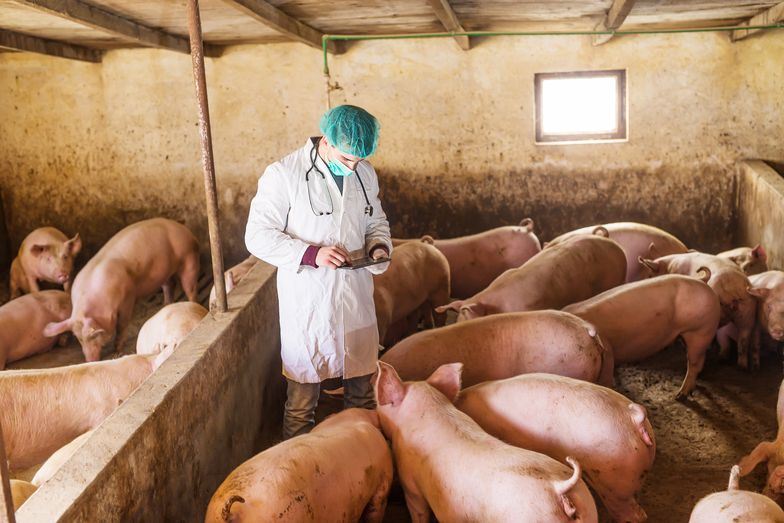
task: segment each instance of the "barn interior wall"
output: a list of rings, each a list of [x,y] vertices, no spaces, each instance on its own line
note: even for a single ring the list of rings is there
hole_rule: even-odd
[[[379,151],[372,161],[380,175],[385,206],[395,235],[457,235],[533,217],[544,240],[580,224],[626,219],[645,221],[667,228],[698,249],[716,249],[730,244],[735,226],[736,161],[744,157],[784,161],[780,138],[784,133],[783,68],[784,34],[781,30],[732,44],[724,33],[622,36],[595,48],[588,37],[474,38],[474,49],[464,53],[451,39],[358,42],[344,54],[330,57],[333,104],[348,102],[362,105],[378,116],[383,126]],[[52,223],[70,234],[81,232],[88,256],[121,227],[140,219],[161,215],[184,221],[208,245],[195,100],[189,56],[160,50],[136,49],[107,52],[101,65],[19,53],[0,54],[0,184],[4,189],[9,242],[14,249],[32,228]],[[306,136],[317,134],[317,121],[327,104],[320,51],[298,44],[230,46],[221,58],[206,60],[225,253],[230,264],[246,256],[242,239],[249,202],[265,166],[305,143]],[[628,143],[538,146],[533,143],[533,73],[611,68],[627,68],[630,131]]]

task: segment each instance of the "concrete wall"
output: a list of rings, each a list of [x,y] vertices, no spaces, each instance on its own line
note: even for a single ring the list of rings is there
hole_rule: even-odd
[[[19,523],[39,523],[45,521],[92,522],[190,522],[202,520],[210,497],[232,469],[279,438],[285,389],[279,353],[278,314],[274,270],[264,263],[257,265],[230,294],[230,312],[217,318],[208,315],[166,362],[123,404],[99,426],[87,442],[62,469],[26,502],[15,515]]]
[[[633,218],[666,227],[695,247],[711,249],[730,244],[733,219],[735,160],[745,157],[784,161],[780,138],[784,133],[782,102],[784,30],[730,44],[725,34],[626,36],[594,49],[588,37],[504,38],[476,39],[474,49],[463,53],[451,40],[385,41],[353,43],[347,53],[330,59],[335,103],[349,102],[363,105],[378,116],[383,125],[380,149],[373,161],[380,173],[385,203],[396,236],[429,232],[443,237],[519,221],[524,215],[535,218],[544,239],[581,224]],[[45,224],[59,225],[68,235],[80,230],[87,243],[84,259],[122,226],[145,217],[163,215],[185,221],[207,244],[195,104],[189,56],[156,50],[110,51],[100,65],[18,53],[0,54],[0,185],[6,198],[6,216],[13,249],[30,229]],[[319,51],[297,44],[231,47],[223,57],[206,61],[226,253],[231,263],[245,256],[242,237],[248,204],[264,166],[304,143],[306,136],[317,133],[317,120],[327,104]],[[630,138],[627,143],[538,147],[533,142],[533,73],[624,67],[628,70]]]
[[[762,161],[747,161],[742,163],[738,195],[738,212],[737,245],[747,245],[751,246],[761,243],[767,251],[769,268],[784,269],[784,242],[781,235],[784,230],[784,180],[780,174]]]

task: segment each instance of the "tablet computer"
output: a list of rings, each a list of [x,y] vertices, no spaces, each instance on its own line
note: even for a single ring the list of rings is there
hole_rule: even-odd
[[[384,257],[377,259],[373,259],[369,257],[365,256],[366,257],[351,259],[346,263],[338,267],[338,269],[357,269],[366,267],[372,265],[389,262],[391,258],[389,257]]]

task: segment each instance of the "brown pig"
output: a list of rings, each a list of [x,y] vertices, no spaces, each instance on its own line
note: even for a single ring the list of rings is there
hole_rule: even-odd
[[[236,286],[255,265],[259,261],[256,257],[251,255],[243,261],[224,272],[225,285],[227,294],[231,292]],[[209,309],[214,309],[217,303],[216,292],[214,286],[212,287],[209,297]]]
[[[574,456],[583,467],[588,482],[600,497],[616,522],[638,522],[646,521],[646,513],[638,504],[637,497],[647,473],[652,468],[655,456],[655,442],[652,428],[644,408],[611,389],[583,381],[549,374],[527,374],[499,381],[486,382],[461,391],[455,405],[468,415],[490,434],[509,444],[544,454],[565,463],[566,456]]]
[[[505,312],[527,311],[549,309],[560,309],[567,305],[583,300],[623,283],[626,276],[626,264],[624,252],[617,243],[599,235],[579,235],[559,243],[540,252],[519,268],[507,270],[492,282],[489,287],[468,299],[451,303],[437,309],[438,313],[450,309],[458,311],[458,322],[478,317]]]
[[[450,271],[447,259],[439,250],[424,242],[407,242],[397,247],[388,268],[384,273],[373,276],[374,291],[373,295],[380,339],[383,344],[389,326],[404,319],[418,311],[423,307],[430,313],[430,326],[441,326],[445,324],[446,314],[438,314],[433,317],[432,311],[438,306],[448,302],[450,294]],[[404,332],[399,334],[402,338],[410,333]]]
[[[59,322],[71,316],[71,300],[69,295],[63,291],[53,290],[46,290],[31,293],[12,300],[0,307],[0,370],[4,369],[6,364],[32,355],[52,349],[58,338],[44,336],[44,328],[51,322]]]
[[[199,247],[195,236],[183,225],[172,220],[161,218],[155,218],[133,224],[116,233],[85,266],[75,278],[72,292],[73,312],[69,319],[48,325],[45,330],[46,336],[53,336],[71,330],[79,341],[87,361],[97,361],[100,357],[102,348],[110,343],[116,333],[115,348],[121,350],[136,300],[154,293],[159,287],[164,289],[164,303],[169,304],[172,300],[174,276],[178,277],[189,300],[195,302],[197,298],[197,284],[199,269]]]
[[[82,243],[78,233],[70,240],[58,229],[51,227],[42,227],[34,230],[25,238],[20,246],[17,257],[12,262],[10,273],[10,297],[13,299],[25,293],[36,292],[40,290],[38,282],[43,281],[55,283],[63,285],[66,292],[70,291],[71,283],[71,275],[75,259],[82,247]]]
[[[754,247],[741,247],[719,253],[717,256],[729,259],[738,265],[747,276],[758,274],[768,270],[767,261],[767,254],[763,246],[759,244]]]
[[[653,258],[671,254],[685,253],[688,249],[679,239],[664,230],[645,224],[633,222],[618,222],[600,225],[595,225],[577,229],[562,235],[545,244],[545,248],[559,244],[564,240],[579,235],[589,235],[598,227],[602,227],[608,231],[609,238],[617,242],[623,249],[626,255],[627,265],[626,282],[632,282],[640,279],[640,268],[637,261],[639,257]]]
[[[486,433],[470,417],[456,409],[452,402],[459,393],[461,363],[442,365],[425,381],[403,382],[392,366],[379,362],[375,388],[378,415],[383,431],[391,441],[398,472],[412,523],[429,522],[431,509],[438,521],[447,522],[497,521],[534,522],[597,522],[596,506],[586,485],[580,478],[581,470],[579,463],[572,457],[565,457],[572,469],[543,454],[511,446]]]
[[[784,523],[784,511],[773,501],[767,497],[758,493],[739,489],[739,467],[736,465],[732,467],[727,491],[717,492],[704,497],[696,504],[690,516],[689,523]]]
[[[524,218],[518,226],[507,226],[499,227],[477,234],[450,239],[434,240],[434,244],[447,258],[452,279],[451,286],[452,297],[462,299],[470,297],[484,289],[497,277],[506,270],[519,267],[541,250],[540,242],[534,233],[534,223],[532,219]],[[394,240],[393,243],[398,244],[408,240]]]
[[[5,448],[11,471],[23,470],[44,461],[57,450],[81,434],[96,427],[123,401],[168,357],[169,352],[154,356],[132,355],[112,360],[47,369],[25,370],[11,370],[0,373],[0,424],[3,428]]]
[[[755,324],[756,308],[755,299],[746,291],[750,286],[749,280],[736,264],[728,259],[698,252],[687,252],[689,253],[664,256],[653,260],[640,258],[639,262],[646,277],[650,277],[665,274],[677,274],[697,276],[701,268],[707,268],[711,274],[708,284],[718,296],[721,307],[720,327],[732,322],[738,331],[738,366],[744,369],[749,369],[749,348]],[[751,368],[759,368],[759,353],[758,346],[752,346]]]
[[[174,350],[200,322],[209,311],[198,303],[188,302],[180,302],[171,304],[165,306],[143,324],[138,335],[136,345],[136,353],[144,355],[156,354],[169,347]]]
[[[21,480],[11,479],[10,484],[13,509],[18,510],[21,505],[37,490],[37,486],[29,482]]]
[[[677,275],[668,275],[657,278],[631,283],[614,288],[582,302],[565,307],[564,311],[569,312],[593,324],[612,349],[615,362],[621,363],[636,362],[649,357],[668,346],[678,338],[682,338],[687,350],[687,370],[685,378],[677,394],[679,400],[689,395],[696,385],[696,379],[704,364],[706,355],[717,329],[721,313],[719,300],[713,290],[704,282],[692,277]],[[705,270],[703,274],[706,280],[710,276]]]
[[[739,462],[741,477],[750,474],[759,463],[767,462],[768,478],[762,493],[780,504],[784,503],[784,382],[781,383],[779,391],[776,409],[778,425],[778,432],[776,438],[772,441],[764,441],[760,443],[747,455],[742,458]]]
[[[612,384],[614,367],[611,349],[604,347],[593,325],[565,312],[548,310],[528,312],[500,314],[418,333],[401,341],[383,355],[382,361],[394,366],[405,380],[423,380],[442,365],[451,361],[464,362],[463,382],[467,387],[484,381],[508,378],[525,373],[546,372],[608,385]]]
[[[205,523],[233,523],[271,521],[315,521],[335,523],[352,523],[361,520],[379,523],[383,520],[389,490],[392,482],[393,466],[391,453],[380,429],[376,412],[357,408],[346,410],[329,417],[310,432],[285,441],[258,454],[239,466],[224,480],[210,500],[205,517]]]

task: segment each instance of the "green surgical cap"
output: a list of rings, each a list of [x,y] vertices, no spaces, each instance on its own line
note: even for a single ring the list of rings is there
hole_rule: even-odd
[[[372,155],[377,147],[379,128],[379,123],[375,117],[360,107],[349,105],[341,105],[328,110],[322,117],[320,123],[320,129],[331,145],[335,146],[343,153],[362,158],[366,158]]]

